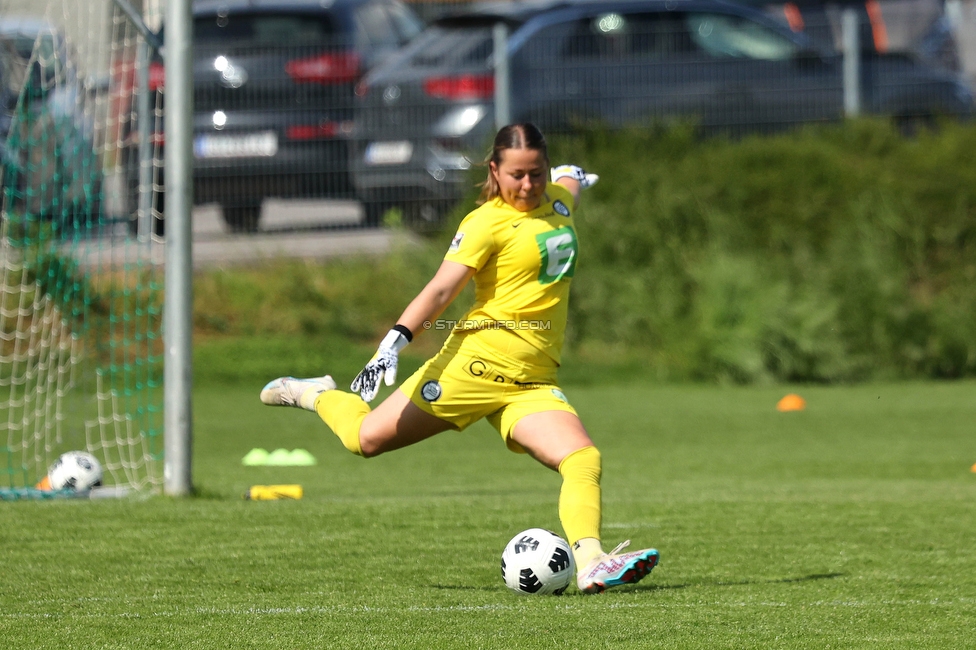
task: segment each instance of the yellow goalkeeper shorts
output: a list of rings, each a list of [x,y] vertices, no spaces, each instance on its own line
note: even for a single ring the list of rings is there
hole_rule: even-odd
[[[548,411],[562,411],[577,414],[556,382],[558,365],[552,359],[517,335],[506,330],[480,330],[453,333],[438,353],[398,388],[424,411],[450,423],[456,430],[462,430],[484,417],[501,435],[510,450],[525,454],[524,449],[510,438],[517,421],[528,415]]]

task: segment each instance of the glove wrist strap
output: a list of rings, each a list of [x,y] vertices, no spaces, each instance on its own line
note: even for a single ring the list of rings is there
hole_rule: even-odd
[[[405,326],[400,324],[396,324],[391,330],[399,332],[404,335],[408,343],[412,341],[413,335],[411,331]]]

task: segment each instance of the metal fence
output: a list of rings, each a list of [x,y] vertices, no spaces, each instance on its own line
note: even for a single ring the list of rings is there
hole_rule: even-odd
[[[433,221],[468,190],[469,168],[479,160],[493,129],[507,121],[534,121],[549,135],[586,126],[620,128],[681,120],[697,122],[704,134],[773,132],[805,124],[835,121],[862,113],[890,115],[910,130],[943,114],[964,116],[972,109],[968,90],[955,79],[954,72],[942,62],[877,46],[865,8],[851,7],[837,15],[811,14],[805,26],[776,21],[768,13],[712,8],[702,4],[684,12],[650,2],[645,9],[609,3],[591,10],[577,7],[563,10],[548,23],[530,31],[519,14],[506,15],[504,45],[499,46],[497,24],[490,19],[453,21],[427,31],[397,63],[374,70],[360,90],[351,170],[354,186],[372,216],[382,214],[393,205],[415,225]],[[806,38],[805,31],[837,34],[836,42]]]
[[[549,12],[548,20],[534,27],[527,20],[545,12],[514,4],[480,17],[445,19],[399,50],[389,46],[397,26],[388,4],[363,5],[357,35],[337,34],[325,17],[220,15],[196,19],[194,87],[194,229],[200,237],[217,237],[236,232],[288,232],[406,223],[419,230],[437,227],[446,212],[471,189],[471,167],[479,162],[498,123],[533,120],[549,135],[589,126],[620,128],[680,120],[698,123],[704,135],[775,132],[805,124],[835,121],[860,113],[890,115],[910,130],[941,115],[966,115],[972,108],[968,89],[957,81],[956,45],[940,14],[915,1],[895,22],[883,18],[898,13],[871,1],[847,5],[773,5],[733,8],[696,3],[683,10],[675,3],[575,5]],[[428,20],[471,7],[463,3],[414,4]],[[148,76],[157,107],[164,105],[158,56]],[[165,232],[160,203],[152,231],[157,237]],[[157,160],[157,185],[162,185],[162,169]],[[164,142],[163,133],[148,136]]]

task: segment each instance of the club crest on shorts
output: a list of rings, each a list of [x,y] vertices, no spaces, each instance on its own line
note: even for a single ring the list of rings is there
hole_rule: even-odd
[[[552,206],[555,212],[565,217],[570,217],[570,211],[566,205],[562,201],[557,199],[553,202]]]
[[[421,395],[424,400],[428,402],[435,402],[442,394],[442,389],[438,381],[434,380],[430,380],[423,385],[421,389]]]
[[[449,247],[449,252],[457,252],[459,249],[465,233],[458,232],[453,239]]]

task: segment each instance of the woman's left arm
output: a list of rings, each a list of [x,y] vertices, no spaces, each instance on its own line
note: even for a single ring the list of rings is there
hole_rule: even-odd
[[[581,191],[582,188],[580,182],[565,175],[554,182],[563,186],[568,189],[573,196],[574,202],[574,210],[579,206]]]
[[[550,174],[552,182],[560,184],[567,188],[573,196],[574,200],[574,210],[579,204],[581,191],[595,184],[599,179],[598,175],[586,172],[581,168],[575,165],[563,165],[552,168]]]

